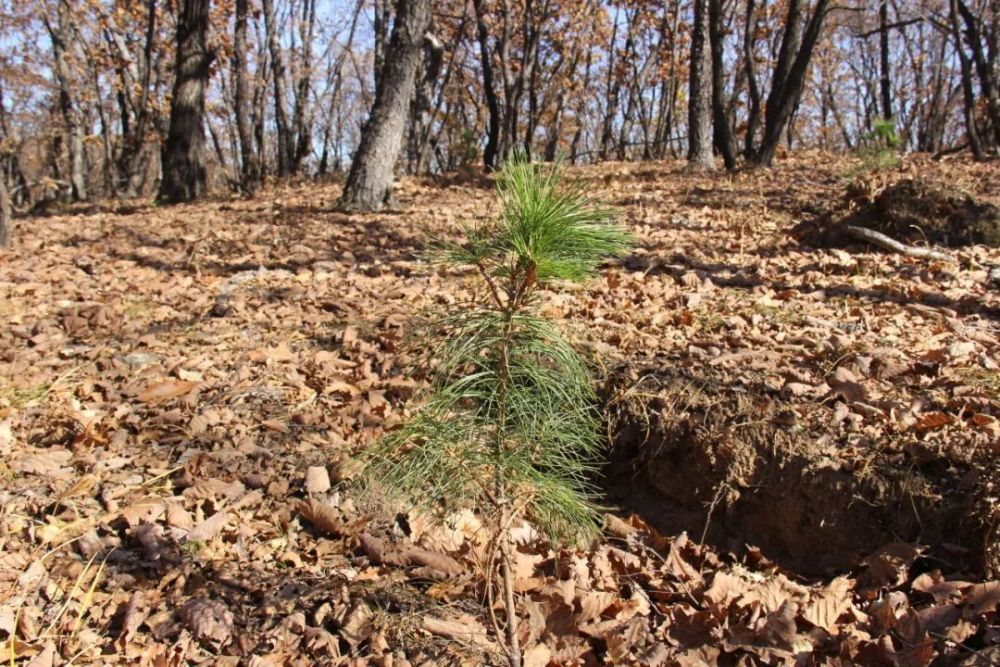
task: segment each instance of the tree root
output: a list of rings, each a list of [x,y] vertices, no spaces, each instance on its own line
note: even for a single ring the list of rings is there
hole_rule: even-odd
[[[847,225],[846,230],[849,235],[857,239],[862,240],[885,249],[912,257],[934,259],[948,261],[953,259],[950,255],[930,248],[907,245],[895,240],[884,234],[867,228]]]

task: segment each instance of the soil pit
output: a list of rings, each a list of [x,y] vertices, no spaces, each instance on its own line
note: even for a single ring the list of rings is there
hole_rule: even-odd
[[[698,368],[698,374],[672,366],[617,368],[606,388],[614,444],[607,479],[608,495],[625,510],[634,511],[666,535],[686,531],[692,537],[741,555],[751,545],[782,567],[806,576],[829,576],[854,570],[870,555],[888,545],[901,542],[921,545],[934,566],[993,577],[1000,573],[1000,541],[997,534],[996,480],[1000,480],[1000,456],[976,445],[966,452],[937,450],[909,434],[873,441],[858,432],[859,419],[843,417],[848,407],[838,398],[798,400],[787,391],[775,391],[749,370],[736,383],[710,367]]]

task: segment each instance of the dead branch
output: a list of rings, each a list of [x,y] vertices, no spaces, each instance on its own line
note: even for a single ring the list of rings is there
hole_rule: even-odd
[[[870,229],[851,225],[847,225],[846,230],[850,236],[868,242],[881,248],[913,257],[943,260],[953,260],[950,255],[930,248],[907,245],[895,240],[884,234]]]

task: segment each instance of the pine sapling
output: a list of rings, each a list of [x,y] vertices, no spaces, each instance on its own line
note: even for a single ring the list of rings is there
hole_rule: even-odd
[[[363,488],[391,495],[404,502],[446,514],[469,506],[479,512],[490,532],[493,563],[486,577],[492,603],[493,580],[502,585],[509,664],[521,665],[511,564],[510,528],[518,519],[529,519],[558,541],[594,537],[599,526],[592,481],[603,456],[593,379],[587,365],[552,324],[538,315],[538,290],[557,281],[582,281],[594,275],[604,258],[622,253],[631,245],[628,233],[613,223],[613,211],[588,198],[579,185],[562,186],[559,166],[539,166],[515,159],[504,166],[496,180],[500,207],[496,220],[467,229],[465,243],[441,245],[440,260],[473,270],[481,285],[472,301],[432,318],[422,333],[428,350],[417,362],[429,374],[430,385],[410,420],[381,440],[366,456]]]

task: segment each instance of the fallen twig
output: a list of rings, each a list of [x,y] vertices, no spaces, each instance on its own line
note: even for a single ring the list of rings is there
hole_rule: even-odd
[[[850,236],[873,244],[888,250],[914,257],[944,260],[953,260],[950,255],[930,248],[907,245],[895,240],[884,234],[870,229],[851,225],[847,225],[846,230]]]

